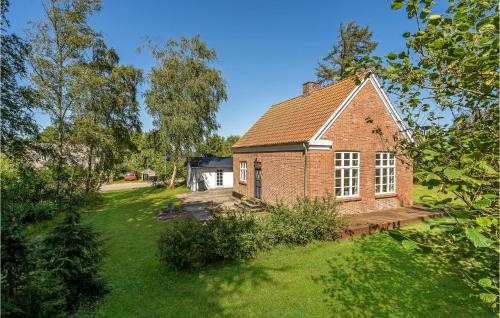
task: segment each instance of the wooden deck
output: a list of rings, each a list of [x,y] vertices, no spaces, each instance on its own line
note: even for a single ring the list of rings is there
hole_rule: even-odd
[[[368,213],[349,215],[346,220],[348,229],[341,235],[341,239],[351,238],[357,236],[361,236],[375,233],[386,230],[395,229],[405,225],[415,223],[441,215],[439,212],[430,211],[420,208],[406,208],[402,207],[396,209],[386,210]]]

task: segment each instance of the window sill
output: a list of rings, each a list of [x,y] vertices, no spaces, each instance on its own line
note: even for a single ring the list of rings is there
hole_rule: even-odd
[[[238,183],[242,185],[247,185],[247,182],[245,181],[239,181]]]
[[[335,200],[337,202],[349,202],[360,201],[362,200],[361,197],[357,196],[358,197],[336,197]]]
[[[380,199],[396,197],[399,195],[396,193],[386,193],[382,194],[375,194],[375,199]]]

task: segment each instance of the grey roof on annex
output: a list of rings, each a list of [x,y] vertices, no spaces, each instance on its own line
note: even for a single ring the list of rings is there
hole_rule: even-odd
[[[194,157],[189,159],[189,165],[193,168],[232,168],[233,166],[233,162],[232,157]]]

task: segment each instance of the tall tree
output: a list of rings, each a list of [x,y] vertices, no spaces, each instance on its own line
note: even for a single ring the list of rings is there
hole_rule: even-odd
[[[65,154],[64,146],[66,139],[66,132],[69,127],[68,119],[71,115],[75,106],[75,93],[73,89],[89,49],[92,45],[97,35],[88,24],[88,17],[93,13],[100,10],[100,0],[49,0],[43,3],[45,20],[31,23],[32,28],[28,33],[28,41],[32,46],[29,59],[31,71],[31,80],[33,88],[36,93],[36,101],[39,107],[48,113],[58,133],[56,168],[57,189],[58,197],[62,196],[63,174],[63,168],[66,157],[71,154]]]
[[[446,10],[438,11],[431,0],[408,1],[396,0],[391,3],[394,10],[405,7],[409,19],[414,19],[418,32],[404,32],[407,49],[399,53],[388,53],[387,66],[382,74],[386,80],[388,90],[398,97],[400,107],[414,133],[415,143],[401,143],[401,149],[415,159],[415,175],[419,181],[430,188],[436,188],[441,192],[454,194],[457,199],[431,200],[432,207],[443,210],[457,221],[446,224],[450,233],[461,233],[451,236],[445,244],[464,242],[460,239],[465,237],[488,258],[492,260],[492,267],[487,275],[478,270],[472,278],[481,290],[480,298],[494,306],[498,303],[498,268],[499,224],[498,220],[499,192],[499,118],[498,103],[500,82],[498,70],[499,44],[498,1],[459,0],[450,2]]]
[[[177,169],[177,162],[184,159],[194,152],[196,145],[200,143],[218,127],[216,116],[220,103],[226,99],[226,84],[219,71],[210,65],[216,58],[215,50],[208,48],[198,35],[192,38],[181,37],[180,41],[170,40],[163,46],[149,46],[158,64],[151,69],[149,76],[150,87],[145,94],[145,99],[148,110],[154,119],[154,124],[159,131],[166,152],[170,150],[174,164],[170,180],[169,187],[174,185]]]
[[[2,153],[10,155],[19,153],[22,149],[23,141],[23,137],[33,136],[37,130],[36,125],[32,119],[30,94],[27,89],[19,85],[18,78],[26,76],[26,59],[29,49],[29,45],[15,34],[8,34],[9,21],[6,17],[10,1],[6,0],[0,3],[1,9],[1,53],[0,57],[1,61],[1,70],[2,78],[0,99],[1,101],[0,116],[1,120],[0,133],[0,141]]]
[[[232,155],[232,146],[239,138],[239,136],[231,135],[225,138],[216,134],[210,136],[203,142],[197,146],[197,155],[204,156],[210,156],[227,157]]]
[[[142,71],[129,66],[120,66],[118,57],[113,49],[108,49],[102,40],[97,40],[93,49],[92,59],[77,77],[81,78],[75,88],[78,97],[74,113],[75,121],[73,132],[76,144],[85,146],[86,168],[85,188],[87,192],[95,191],[108,176],[117,163],[121,161],[126,150],[134,147],[130,135],[140,129],[139,114],[139,106],[137,100],[137,87],[142,81]]]
[[[355,22],[351,21],[346,25],[340,23],[338,41],[333,46],[332,51],[320,61],[316,71],[318,79],[321,83],[337,81],[365,70],[370,67],[370,55],[377,46],[377,42],[371,40],[372,34],[368,26],[364,27],[358,26]]]

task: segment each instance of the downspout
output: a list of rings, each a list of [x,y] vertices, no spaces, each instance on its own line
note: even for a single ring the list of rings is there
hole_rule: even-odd
[[[308,197],[307,196],[307,157],[308,151],[307,146],[304,142],[303,144],[304,152],[304,198]]]

